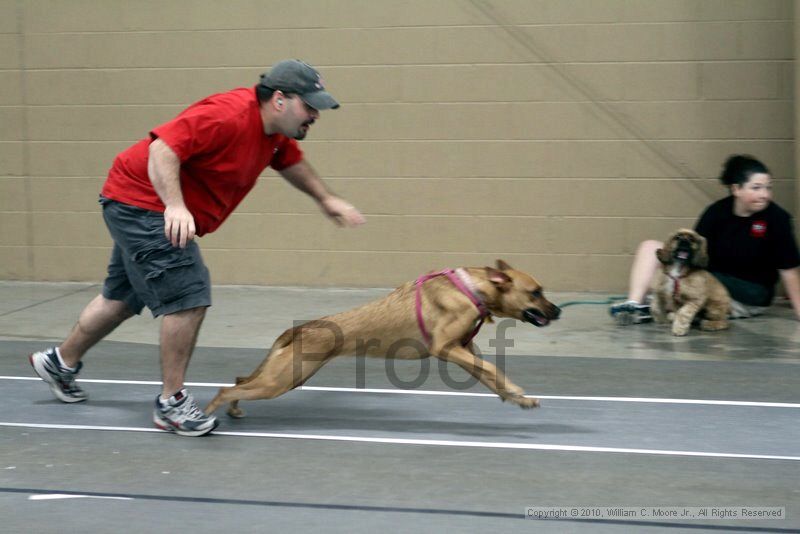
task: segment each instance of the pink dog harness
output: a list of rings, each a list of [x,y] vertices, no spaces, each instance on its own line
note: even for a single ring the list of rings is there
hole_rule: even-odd
[[[465,347],[477,334],[485,320],[490,314],[483,302],[478,297],[471,279],[464,269],[459,268],[457,269],[447,269],[420,276],[415,283],[416,287],[415,302],[416,314],[417,322],[426,344],[430,346],[432,340],[430,335],[425,326],[422,314],[421,288],[423,283],[433,278],[444,275],[464,294],[469,298],[479,311],[480,315],[476,325],[472,332],[462,343]]]
[[[673,282],[673,290],[672,295],[674,299],[678,298],[680,294],[680,280],[686,275],[683,275],[676,277],[669,273],[667,275]]]

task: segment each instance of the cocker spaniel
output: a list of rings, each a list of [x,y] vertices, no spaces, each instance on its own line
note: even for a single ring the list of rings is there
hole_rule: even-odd
[[[686,335],[696,317],[700,319],[699,325],[702,330],[710,331],[727,329],[731,298],[726,288],[706,269],[708,262],[706,239],[691,229],[681,229],[671,235],[665,242],[664,247],[657,250],[656,255],[663,268],[656,274],[652,286],[653,300],[651,304],[651,312],[655,322],[665,324],[672,320],[672,334],[676,336]]]

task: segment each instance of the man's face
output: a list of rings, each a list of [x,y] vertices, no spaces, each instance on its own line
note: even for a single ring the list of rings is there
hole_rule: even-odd
[[[305,138],[312,124],[318,119],[320,115],[319,111],[305,103],[299,95],[289,95],[283,94],[283,103],[281,109],[282,113],[279,121],[281,128],[283,134],[297,140],[301,140]]]

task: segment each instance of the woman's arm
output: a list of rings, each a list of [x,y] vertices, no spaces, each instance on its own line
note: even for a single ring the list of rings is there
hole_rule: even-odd
[[[797,319],[800,320],[800,267],[795,267],[795,268],[779,270],[780,275],[783,286],[791,303]]]

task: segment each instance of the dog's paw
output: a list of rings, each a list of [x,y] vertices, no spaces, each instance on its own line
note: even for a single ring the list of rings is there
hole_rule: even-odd
[[[509,401],[515,403],[523,409],[527,409],[536,408],[540,406],[540,402],[537,398],[526,397],[521,395],[508,398]]]
[[[687,335],[689,330],[689,326],[679,325],[673,324],[672,331],[672,335],[675,336],[685,336]]]
[[[708,331],[716,331],[728,329],[729,325],[727,321],[722,321],[702,320],[700,323],[701,330]]]
[[[245,414],[244,410],[238,407],[232,408],[234,407],[230,407],[226,412],[229,417],[237,419],[241,418],[245,416]]]

